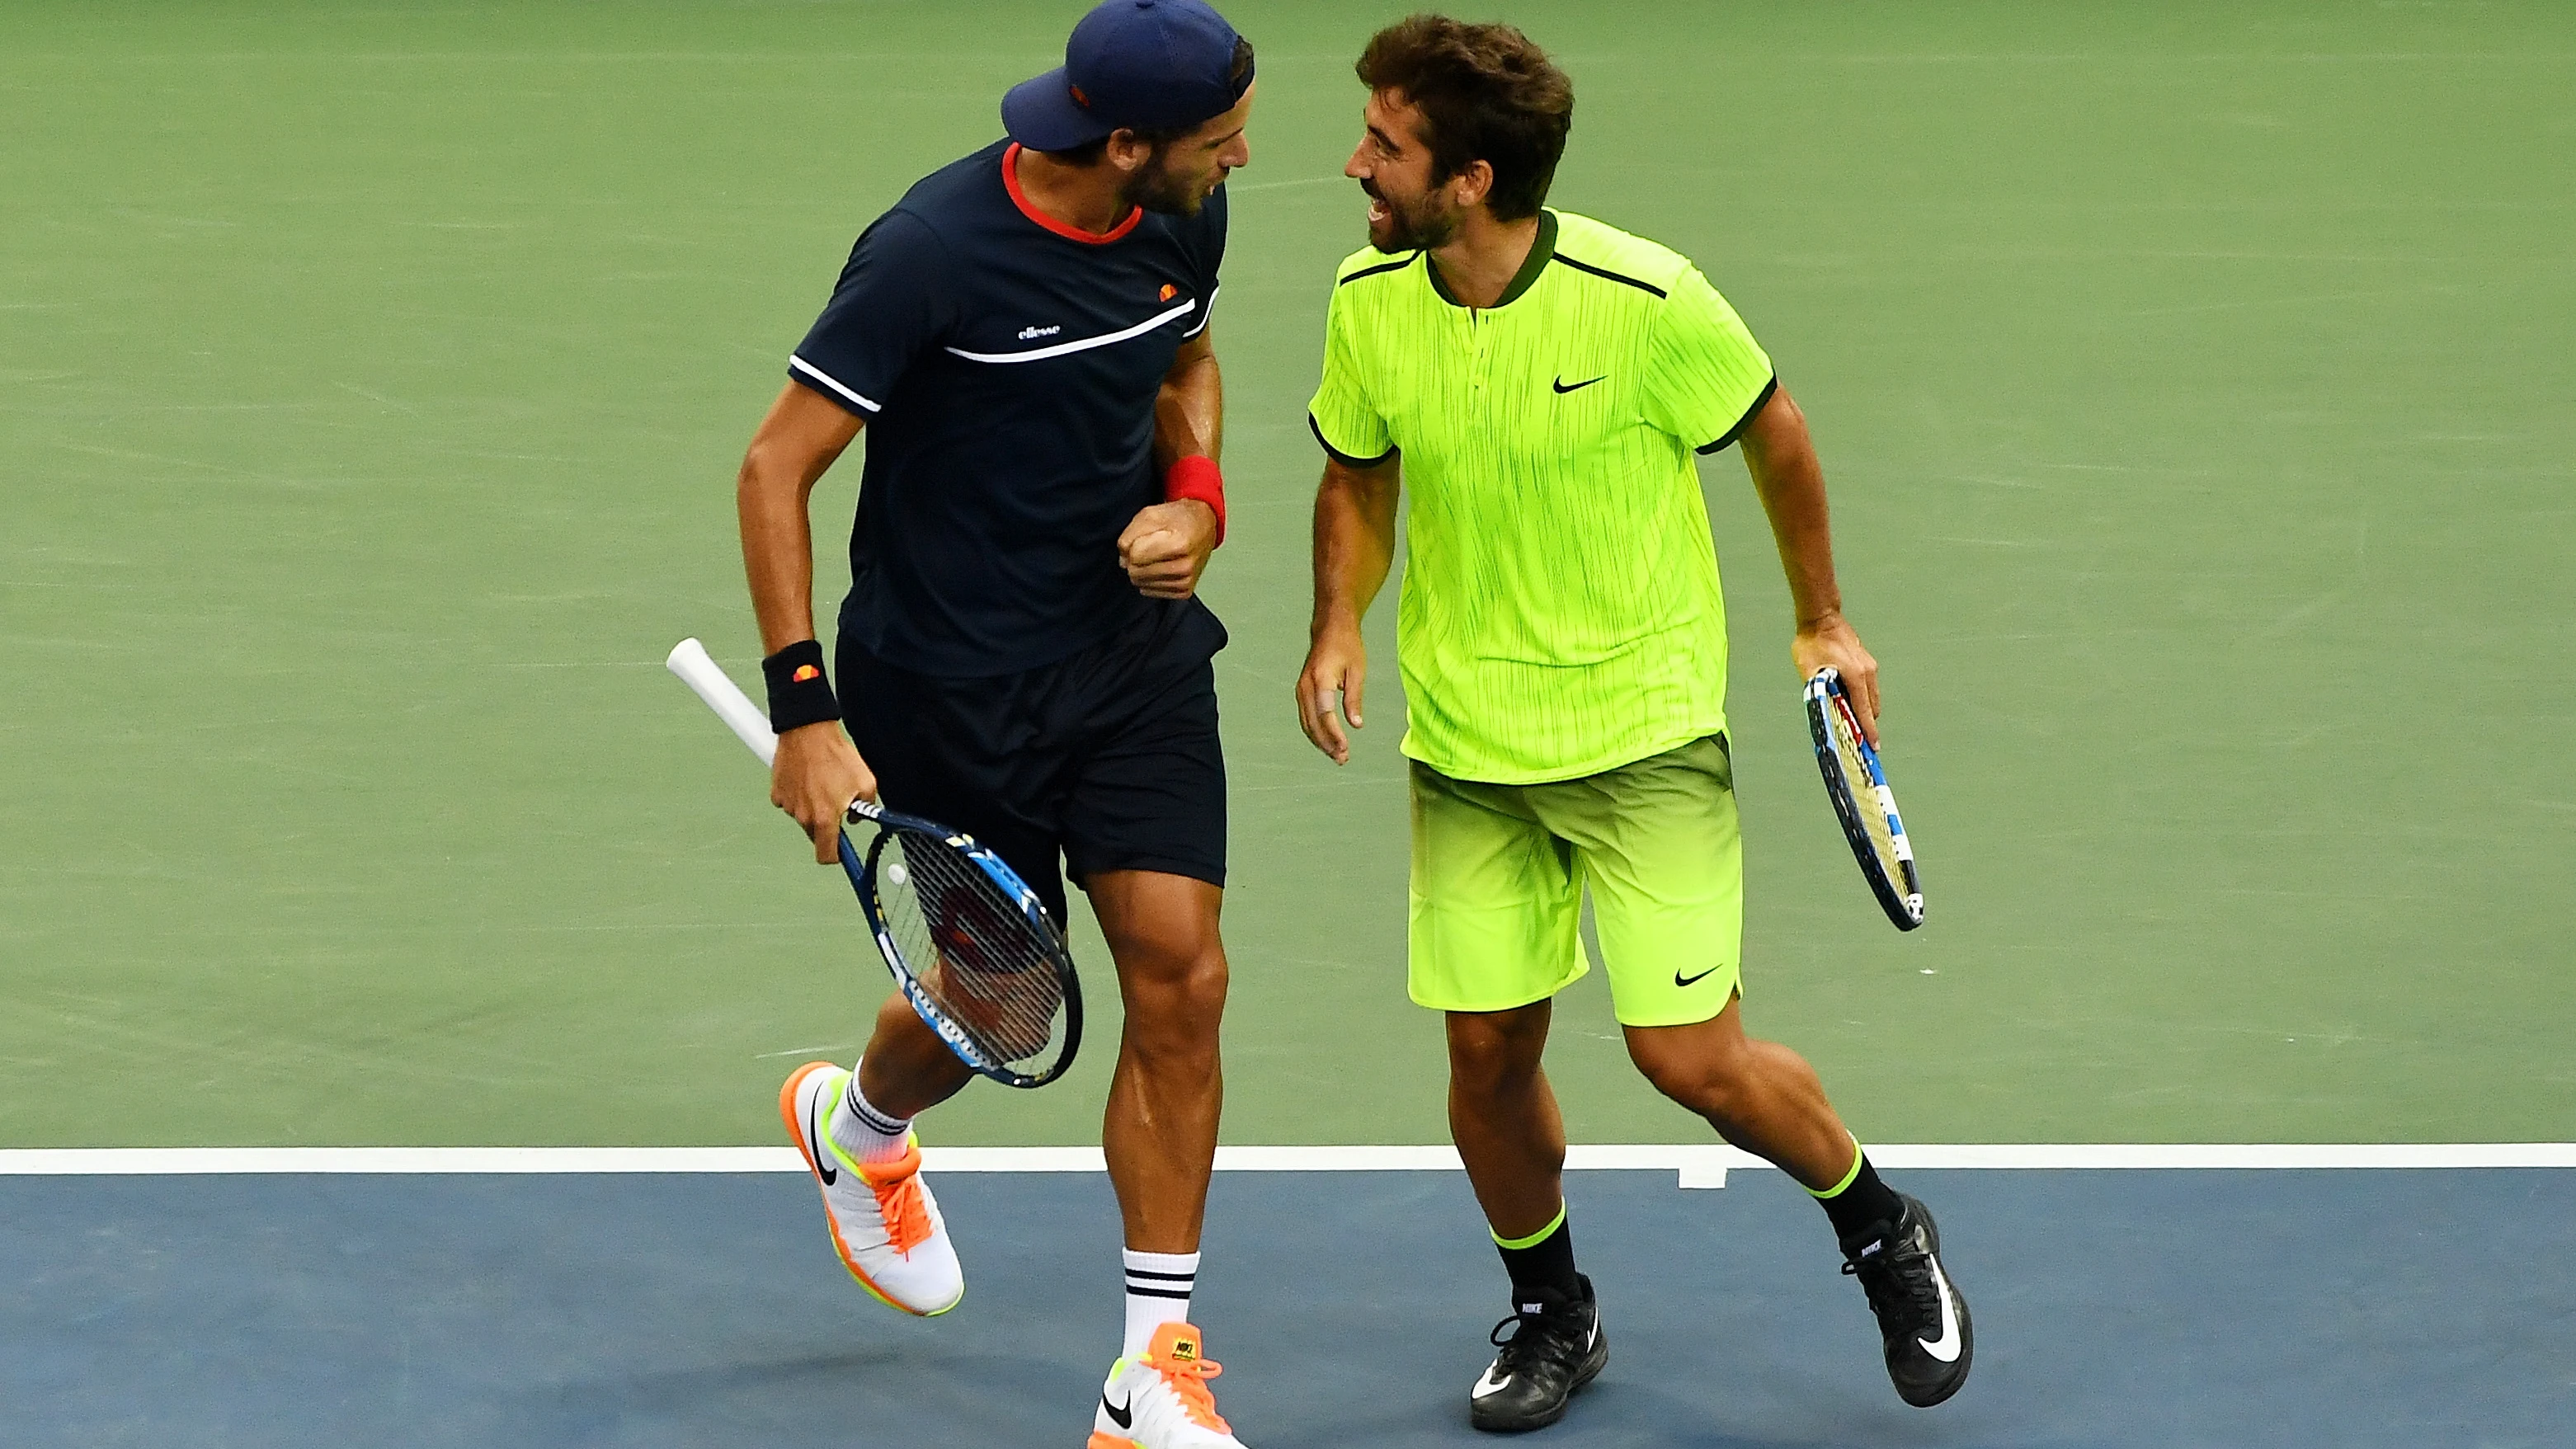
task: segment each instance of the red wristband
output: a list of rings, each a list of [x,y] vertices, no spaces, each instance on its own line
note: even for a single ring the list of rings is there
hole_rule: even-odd
[[[1200,454],[1178,458],[1166,472],[1164,494],[1166,502],[1193,499],[1206,503],[1216,515],[1218,545],[1223,543],[1226,530],[1226,509],[1221,472],[1215,460]]]

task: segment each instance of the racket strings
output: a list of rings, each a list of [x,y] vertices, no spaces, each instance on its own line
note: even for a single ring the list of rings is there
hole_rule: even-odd
[[[1888,819],[1887,805],[1862,746],[1858,726],[1847,704],[1837,699],[1834,714],[1836,748],[1851,793],[1872,848],[1891,881],[1903,882],[1902,863]]]
[[[1033,922],[978,867],[944,842],[925,840],[914,848],[897,836],[902,879],[881,871],[879,885],[900,951],[927,995],[983,1050],[1004,1061],[1021,1062],[1044,1053],[1056,1038],[1065,993],[1055,958]],[[911,895],[909,910],[895,896]]]

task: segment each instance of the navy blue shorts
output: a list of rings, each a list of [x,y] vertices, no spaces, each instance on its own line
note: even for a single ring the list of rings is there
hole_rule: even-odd
[[[885,806],[964,831],[993,849],[1039,893],[1060,925],[1067,920],[1063,880],[1118,870],[1162,871],[1224,885],[1226,857],[1226,786],[1211,658],[1228,640],[1216,616],[1194,600],[1148,607],[1122,631],[1061,661],[1011,675],[961,679],[920,675],[883,663],[843,633],[837,649],[838,693],[850,737],[877,776]]]

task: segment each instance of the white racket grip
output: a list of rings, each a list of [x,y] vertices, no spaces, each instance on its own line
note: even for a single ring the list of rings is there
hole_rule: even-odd
[[[665,666],[685,682],[765,764],[774,764],[777,742],[765,715],[716,664],[695,637],[682,640],[669,654]]]

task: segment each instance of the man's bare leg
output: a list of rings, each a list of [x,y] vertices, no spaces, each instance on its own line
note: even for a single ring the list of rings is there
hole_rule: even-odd
[[[1116,965],[1126,1017],[1103,1122],[1103,1151],[1122,1213],[1127,1291],[1122,1364],[1142,1354],[1169,1325],[1186,1324],[1200,1260],[1198,1251],[1223,1097],[1219,1035],[1229,976],[1219,931],[1222,890],[1206,882],[1165,872],[1118,871],[1098,873],[1084,882]]]
[[[1790,1047],[1745,1036],[1738,997],[1709,1021],[1681,1026],[1623,1028],[1632,1061],[1659,1092],[1706,1120],[1727,1141],[1778,1165],[1812,1192],[1828,1191],[1843,1181],[1855,1164],[1854,1140],[1833,1109],[1813,1068]]]
[[[1446,1020],[1451,1076],[1447,1109],[1453,1138],[1492,1231],[1499,1240],[1518,1240],[1547,1228],[1562,1211],[1562,1170],[1567,1146],[1561,1114],[1541,1064],[1552,1016],[1552,1001],[1545,1000],[1512,1010],[1484,1013],[1450,1012]]]
[[[1228,986],[1228,969],[1219,934],[1222,889],[1203,881],[1161,872],[1121,871],[1097,874],[1084,883],[1117,967],[1126,1018],[1104,1118],[1103,1145],[1130,1249],[1183,1255],[1197,1250],[1215,1149],[1223,1092],[1218,1033]]]
[[[892,1118],[908,1120],[955,1095],[976,1075],[921,1018],[900,990],[882,1004],[858,1070],[860,1092],[869,1103]]]
[[[1926,1208],[1885,1185],[1832,1108],[1812,1067],[1785,1045],[1748,1038],[1742,1030],[1740,997],[1708,1022],[1684,1026],[1625,1029],[1632,1060],[1660,1092],[1708,1121],[1721,1137],[1780,1166],[1819,1199],[1879,1321],[1888,1371],[1901,1397],[1919,1407],[1931,1407],[1954,1394],[1970,1370],[1970,1322],[1966,1303],[1938,1261],[1938,1231]]]
[[[1589,1284],[1577,1273],[1561,1180],[1567,1146],[1561,1113],[1541,1064],[1552,1015],[1552,1001],[1542,1000],[1520,1008],[1486,1013],[1449,1012],[1446,1021],[1451,1073],[1449,1111],[1452,1134],[1509,1276],[1517,1325],[1470,1395],[1470,1423],[1483,1430],[1516,1432],[1550,1424],[1565,1411],[1566,1401],[1604,1368],[1608,1357]]]

